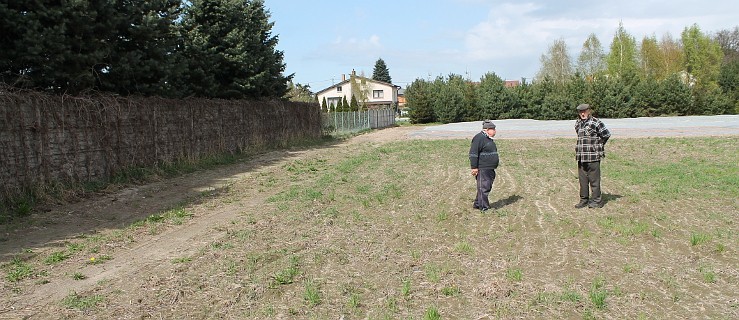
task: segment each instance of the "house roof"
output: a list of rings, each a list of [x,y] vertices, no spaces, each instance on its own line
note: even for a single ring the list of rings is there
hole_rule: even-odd
[[[332,85],[315,93],[318,95],[324,92],[332,89],[338,86],[341,86],[351,81],[351,78]],[[368,78],[360,76],[355,76],[355,77],[364,79],[370,82],[389,86],[394,87],[400,88],[400,86],[385,82],[371,79],[372,78]]]

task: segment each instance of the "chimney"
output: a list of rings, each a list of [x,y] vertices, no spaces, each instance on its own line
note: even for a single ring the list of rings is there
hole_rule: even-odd
[[[346,80],[346,74],[342,74],[342,82]]]

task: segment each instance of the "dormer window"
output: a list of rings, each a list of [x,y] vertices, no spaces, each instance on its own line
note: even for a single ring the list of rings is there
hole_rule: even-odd
[[[337,86],[337,88],[336,86],[337,92],[342,92],[342,87],[341,86]]]

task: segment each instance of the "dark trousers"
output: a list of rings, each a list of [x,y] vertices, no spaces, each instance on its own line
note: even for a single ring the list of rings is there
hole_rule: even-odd
[[[489,197],[496,174],[494,169],[479,169],[478,173],[476,177],[477,185],[477,192],[476,197],[474,203],[474,207],[485,210],[490,208]]]
[[[580,187],[580,197],[581,201],[588,201],[595,203],[601,203],[601,193],[600,182],[601,178],[600,161],[595,162],[578,162],[578,176]]]

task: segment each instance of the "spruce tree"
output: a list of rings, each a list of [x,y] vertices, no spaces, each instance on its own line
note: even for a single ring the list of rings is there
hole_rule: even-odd
[[[114,92],[121,94],[138,94],[176,97],[179,93],[171,87],[172,79],[178,78],[180,69],[175,67],[179,32],[176,22],[180,17],[181,0],[151,0],[149,1],[116,1],[114,9],[116,13],[112,22],[115,34],[107,41],[108,45],[105,49],[103,62],[99,67],[98,79],[100,90]]]
[[[187,46],[185,53],[188,64],[185,85],[188,91],[196,96],[226,98],[279,98],[284,96],[287,91],[287,83],[292,79],[293,75],[284,76],[283,52],[276,49],[278,38],[270,33],[274,23],[269,22],[270,14],[264,7],[264,0],[193,0],[187,8],[183,24]]]
[[[388,69],[383,59],[379,58],[376,62],[373,71],[372,79],[378,81],[380,81],[388,83],[392,83],[392,80]]]

